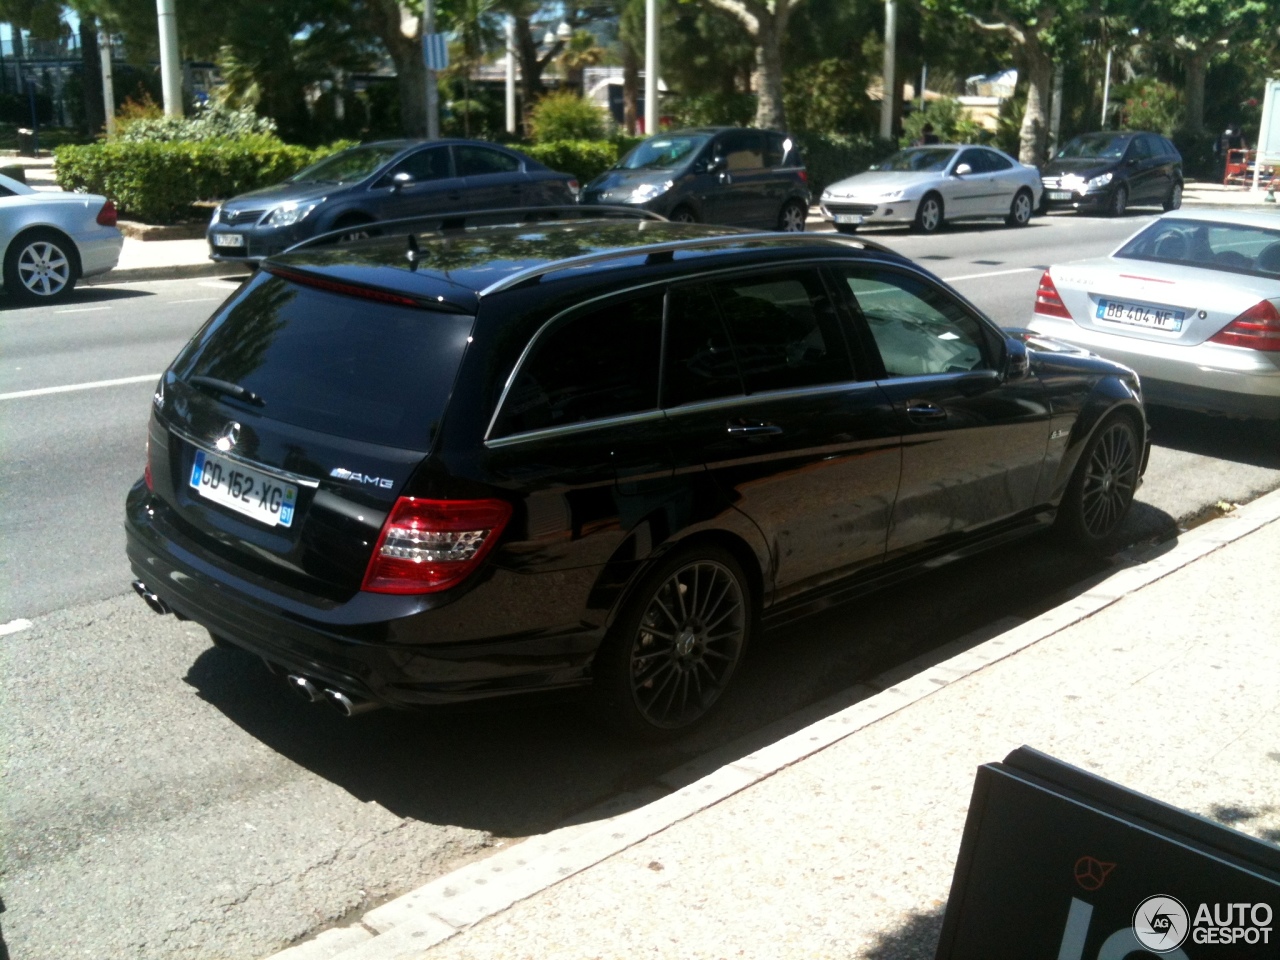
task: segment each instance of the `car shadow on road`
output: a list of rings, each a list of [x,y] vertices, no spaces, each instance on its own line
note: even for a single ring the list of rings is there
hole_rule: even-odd
[[[376,712],[345,719],[326,706],[299,701],[254,655],[210,647],[191,664],[186,679],[207,702],[268,747],[364,801],[375,801],[399,817],[484,830],[500,837],[521,837],[548,831],[567,822],[600,819],[596,807],[612,798],[611,814],[653,800],[657,778],[688,764],[678,782],[685,782],[773,742],[871,693],[858,685],[947,645],[946,657],[990,638],[993,624],[1021,622],[1079,594],[1112,568],[1110,561],[1073,552],[1045,536],[1039,535],[918,576],[895,586],[756,637],[733,685],[713,719],[685,738],[666,745],[641,745],[619,740],[580,702],[427,713]],[[1126,543],[1144,539],[1151,529],[1175,530],[1173,519],[1150,508],[1138,508],[1129,518]]]
[[[78,288],[64,299],[53,304],[30,304],[20,303],[9,297],[0,297],[0,312],[33,309],[65,309],[107,303],[112,301],[155,296],[154,292],[142,290],[110,288],[92,286]]]
[[[1150,405],[1147,410],[1153,444],[1207,457],[1270,469],[1280,469],[1280,423],[1267,421],[1234,419]]]

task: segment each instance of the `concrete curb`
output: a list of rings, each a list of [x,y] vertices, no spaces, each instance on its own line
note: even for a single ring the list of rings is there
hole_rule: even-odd
[[[1177,541],[1131,551],[1116,558],[1120,569],[1101,578],[1085,592],[1036,617],[972,646],[973,637],[963,638],[804,711],[815,715],[837,706],[830,715],[742,757],[731,743],[662,776],[651,788],[621,796],[582,816],[595,818],[554,830],[462,867],[365,914],[360,924],[325,932],[317,938],[274,955],[272,960],[409,960],[471,926],[686,819],[918,701],[1075,624],[1218,549],[1280,519],[1280,491],[1276,491],[1180,537]]]
[[[116,269],[107,273],[80,280],[80,286],[91,286],[140,282],[144,281],[248,275],[248,268],[242,264],[209,261],[209,263],[179,264],[151,267]]]

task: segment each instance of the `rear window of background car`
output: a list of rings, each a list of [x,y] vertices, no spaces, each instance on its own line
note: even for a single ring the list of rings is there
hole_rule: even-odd
[[[483,147],[454,145],[454,150],[457,175],[462,177],[511,172],[517,172],[520,167],[520,161],[512,155],[499,151]]]
[[[1239,224],[1221,223],[1166,217],[1157,220],[1132,239],[1114,255],[1118,258],[1149,260],[1244,273],[1273,278],[1280,274],[1280,231]]]

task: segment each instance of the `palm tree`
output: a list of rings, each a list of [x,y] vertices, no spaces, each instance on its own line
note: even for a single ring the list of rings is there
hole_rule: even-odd
[[[456,48],[461,53],[458,66],[462,76],[464,95],[463,111],[464,115],[464,135],[470,137],[471,85],[471,76],[476,65],[482,61],[487,51],[498,43],[500,33],[497,8],[498,0],[452,0],[444,10],[456,39]]]
[[[574,31],[567,41],[563,51],[559,57],[559,64],[565,87],[583,94],[583,74],[586,67],[595,65],[601,62],[607,52],[597,44],[594,34],[586,30],[579,29]]]

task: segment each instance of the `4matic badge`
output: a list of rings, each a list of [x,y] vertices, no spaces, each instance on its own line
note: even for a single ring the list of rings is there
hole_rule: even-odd
[[[393,487],[393,479],[371,476],[360,472],[338,467],[331,470],[329,476],[334,479],[359,483],[389,489]]]

